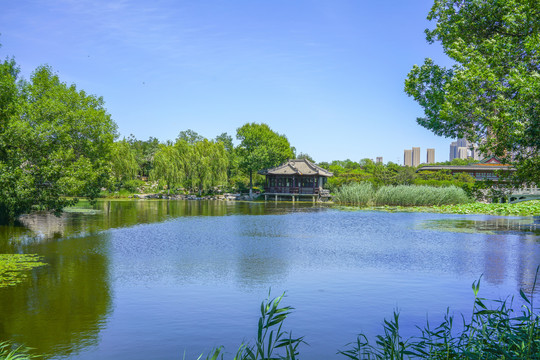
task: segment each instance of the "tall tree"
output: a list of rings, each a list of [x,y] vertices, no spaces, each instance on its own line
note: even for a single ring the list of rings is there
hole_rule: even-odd
[[[232,136],[231,136],[226,133],[222,133],[216,137],[215,141],[216,143],[220,142],[223,143],[224,148],[227,154],[228,160],[227,176],[227,180],[230,181],[232,177],[238,173],[238,163],[239,161],[237,152],[235,146],[234,148],[233,140]]]
[[[190,178],[193,187],[197,187],[200,196],[203,191],[207,191],[212,186],[218,185],[227,180],[228,157],[222,142],[215,142],[204,139],[195,143],[191,148],[190,169]]]
[[[116,126],[103,106],[103,99],[79,91],[75,86],[62,83],[48,66],[39,67],[32,75],[29,81],[18,81],[19,70],[13,60],[5,60],[0,67],[0,219],[6,220],[35,209],[52,210],[58,213],[66,206],[76,203],[77,199],[66,199],[63,195],[96,197],[109,178],[111,149],[116,132]]]
[[[455,63],[451,68],[440,67],[427,58],[422,66],[414,66],[405,83],[405,91],[424,108],[425,116],[417,119],[419,124],[431,130],[436,134],[454,138],[465,136],[471,141],[481,145],[481,151],[504,158],[508,162],[515,160],[518,176],[524,181],[537,183],[540,178],[540,11],[538,1],[522,0],[436,0],[427,19],[437,22],[433,30],[426,30],[428,42],[440,41],[446,53]]]
[[[205,138],[199,134],[191,129],[186,129],[188,130],[180,131],[180,132],[176,140],[185,140],[188,144],[193,145],[199,141],[201,141]]]
[[[153,168],[150,174],[150,178],[153,180],[164,180],[167,186],[167,193],[170,194],[170,190],[173,185],[178,185],[185,178],[185,164],[183,156],[178,146],[171,144],[160,144],[158,150],[155,154],[153,160]]]
[[[253,183],[252,177],[253,172],[278,165],[288,159],[294,157],[294,153],[288,140],[285,136],[272,131],[267,124],[248,123],[237,129],[237,139],[241,141],[238,149],[240,160],[240,167],[250,176],[250,196],[252,195]]]
[[[138,162],[137,164],[135,153],[131,146],[129,142],[124,139],[113,144],[112,155],[112,173],[117,181],[124,181],[133,179],[137,174],[139,167]]]

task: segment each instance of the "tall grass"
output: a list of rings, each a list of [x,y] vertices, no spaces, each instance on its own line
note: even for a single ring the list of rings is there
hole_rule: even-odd
[[[446,187],[417,186],[413,185],[399,185],[397,186],[383,186],[376,192],[374,204],[378,206],[382,205],[403,206],[422,206],[441,205],[459,204],[471,202],[469,198],[463,189],[454,186]]]
[[[427,206],[460,204],[467,203],[471,201],[463,189],[455,186],[443,187],[422,186],[412,185],[382,186],[376,191],[371,183],[368,182],[347,184],[338,189],[334,197],[334,201],[338,203],[354,205],[367,206],[373,205],[378,206],[388,205],[393,206]]]
[[[334,201],[341,203],[356,205],[366,206],[371,204],[375,196],[375,190],[373,186],[370,182],[362,182],[360,183],[354,183],[346,184],[340,187],[337,191],[334,197]]]

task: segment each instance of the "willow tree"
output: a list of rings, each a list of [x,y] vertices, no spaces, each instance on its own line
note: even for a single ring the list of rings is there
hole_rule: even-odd
[[[229,161],[228,155],[222,142],[215,142],[204,139],[194,143],[191,148],[191,154],[189,163],[190,171],[190,179],[193,187],[197,187],[200,196],[203,191],[207,191],[210,187],[222,184],[227,181],[227,173]]]
[[[170,194],[171,185],[179,185],[185,177],[185,163],[182,151],[180,150],[178,146],[171,144],[161,144],[154,155],[153,162],[153,168],[150,173],[150,179],[157,181],[164,180],[167,186],[167,193]]]
[[[19,70],[14,60],[6,60],[0,64],[0,220],[8,220],[33,210],[52,210],[58,213],[66,206],[74,204],[78,199],[64,197],[64,195],[79,196],[86,196],[92,199],[98,195],[101,187],[107,184],[109,178],[111,149],[116,132],[116,126],[104,107],[102,98],[87,94],[74,86],[63,83],[50,67],[44,66],[38,68],[27,81],[19,78]]]
[[[426,31],[428,43],[440,42],[448,56],[455,62],[448,68],[437,65],[430,59],[426,59],[422,66],[414,65],[405,83],[405,91],[423,107],[425,116],[417,119],[419,124],[439,135],[456,138],[464,136],[469,140],[480,145],[481,152],[498,156],[509,162],[515,161],[518,176],[524,181],[537,183],[540,178],[540,9],[538,1],[522,0],[436,0],[427,18],[435,23],[435,29]]]
[[[112,155],[112,163],[111,161],[112,173],[117,181],[124,181],[133,179],[137,174],[139,170],[139,166],[137,162],[136,156],[129,142],[125,140],[118,141],[113,144]]]
[[[237,149],[239,154],[240,162],[240,168],[249,174],[250,182],[250,197],[252,194],[253,182],[252,178],[253,172],[276,166],[288,159],[294,157],[294,152],[287,138],[271,130],[267,124],[248,123],[237,129],[237,139],[241,141]]]

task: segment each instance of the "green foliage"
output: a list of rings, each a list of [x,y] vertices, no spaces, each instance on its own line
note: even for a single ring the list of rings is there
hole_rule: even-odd
[[[460,1],[446,0],[436,0],[427,18],[436,22],[434,30],[426,30],[428,42],[440,41],[446,53],[455,63],[451,68],[440,67],[427,58],[422,66],[414,65],[405,83],[405,92],[414,98],[424,109],[425,117],[417,119],[418,123],[436,134],[454,138],[466,136],[468,140],[479,144],[481,152],[493,154],[504,159],[508,164],[514,156],[517,175],[522,181],[535,182],[540,178],[540,38],[540,14],[537,1],[513,0]]]
[[[76,89],[75,85],[63,84],[48,66],[39,67],[32,75],[29,81],[18,81],[18,68],[13,60],[0,63],[0,142],[0,221],[11,219],[35,209],[52,210],[58,213],[63,207],[75,203],[78,199],[65,199],[62,195],[97,197],[101,186],[105,185],[109,178],[111,149],[116,130],[116,126],[103,106],[103,99],[85,93]]]
[[[236,360],[268,360],[287,359],[292,360],[296,359],[299,353],[298,348],[304,342],[303,337],[297,338],[292,338],[292,333],[282,330],[283,322],[291,313],[293,308],[288,306],[280,307],[280,304],[286,294],[284,294],[276,298],[263,301],[260,310],[261,314],[258,321],[256,342],[252,345],[248,344],[242,344],[239,348],[234,358]],[[214,360],[219,357],[223,360],[222,348],[218,348],[205,358]],[[281,354],[278,351],[283,350]]]
[[[28,271],[34,268],[46,265],[38,255],[32,254],[0,254],[0,288],[15,285],[23,281],[27,276]]]
[[[144,181],[136,179],[132,179],[134,180],[129,180],[124,182],[122,185],[123,189],[124,189],[130,193],[136,193],[141,192],[139,191],[147,185]]]
[[[188,165],[190,169],[189,174],[189,179],[193,187],[198,189],[200,194],[204,191],[208,191],[210,187],[222,184],[226,182],[227,178],[228,158],[223,142],[215,142],[204,139],[194,143],[190,150],[190,155]]]
[[[434,207],[432,211],[444,213],[467,214],[483,214],[503,216],[540,216],[540,200],[533,200],[531,201],[521,202],[512,204],[506,203],[494,203],[486,204],[477,202],[473,203],[457,205],[453,205]]]
[[[354,205],[358,205],[365,206],[371,204],[375,196],[375,190],[373,186],[370,182],[363,182],[361,183],[354,183],[346,184],[339,188],[336,193],[334,197],[334,201],[340,203],[344,203]]]
[[[397,186],[384,186],[378,189],[374,201],[375,205],[379,206],[383,205],[406,206],[422,206],[437,205],[456,204],[467,203],[471,201],[463,189],[454,186],[438,188],[440,187],[399,185]]]
[[[139,170],[139,166],[137,162],[135,153],[132,148],[129,142],[125,140],[118,141],[113,144],[112,151],[112,175],[119,181],[125,181],[133,179],[137,174]]]
[[[150,174],[150,178],[153,180],[158,180],[162,179],[166,182],[168,193],[170,193],[171,186],[179,184],[184,179],[186,175],[185,169],[187,162],[189,148],[187,143],[184,141],[179,141],[174,145],[170,144],[166,145],[162,143],[154,156],[153,163],[153,168]]]
[[[150,173],[153,168],[153,159],[154,155],[158,149],[160,144],[158,139],[151,137],[145,141],[141,140],[137,140],[134,135],[131,134],[127,140],[130,145],[132,150],[135,154],[135,158],[139,167],[138,172],[139,177],[149,177]]]
[[[241,141],[237,149],[240,161],[240,168],[250,176],[250,193],[252,190],[252,173],[260,170],[276,166],[290,158],[293,158],[294,154],[289,142],[285,136],[272,131],[267,124],[248,123],[237,129],[237,139]]]
[[[428,321],[424,329],[420,328],[421,336],[403,339],[399,332],[399,313],[395,312],[392,320],[384,320],[384,334],[376,337],[375,345],[371,344],[365,335],[359,335],[356,342],[350,344],[351,348],[337,352],[352,360],[367,359],[472,359],[540,359],[540,318],[533,305],[533,297],[526,295],[524,291],[520,289],[520,296],[526,304],[521,307],[521,313],[516,316],[512,306],[512,300],[489,300],[479,297],[480,279],[472,284],[474,296],[474,303],[471,319],[467,322],[463,316],[463,329],[455,331],[454,326],[454,316],[447,310],[442,323],[433,329]],[[531,293],[535,291],[538,270]]]
[[[364,206],[371,205],[381,206],[385,205],[396,206],[425,206],[467,203],[471,201],[464,190],[454,186],[444,187],[422,186],[413,185],[381,186],[376,192],[370,182],[359,183],[354,183],[343,185],[336,193],[334,199],[338,203]]]
[[[8,341],[0,341],[0,360],[27,360],[41,358],[44,356],[31,354],[28,352],[32,349],[22,346],[23,345],[17,346]]]
[[[190,145],[194,145],[198,142],[204,140],[204,137],[199,134],[196,132],[190,129],[182,131],[181,130],[176,140],[176,142],[180,141],[184,141],[188,144]]]

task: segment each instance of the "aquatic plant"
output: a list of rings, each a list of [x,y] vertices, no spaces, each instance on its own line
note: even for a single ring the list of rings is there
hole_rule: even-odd
[[[375,195],[374,203],[378,206],[384,205],[401,206],[418,206],[441,205],[469,203],[471,201],[463,189],[454,186],[446,187],[419,186],[411,185],[399,185],[397,186],[384,186],[378,189]]]
[[[361,205],[363,206],[371,204],[375,196],[375,190],[371,182],[367,182],[355,183],[357,182],[343,185],[337,190],[334,196],[334,201],[340,203],[355,205]]]
[[[23,281],[27,276],[28,271],[34,268],[46,265],[38,255],[34,254],[0,254],[0,288],[15,285]]]
[[[334,201],[338,203],[363,206],[370,205],[382,206],[386,205],[393,206],[427,206],[457,204],[469,203],[471,200],[463,189],[455,186],[441,187],[412,185],[382,186],[376,191],[371,183],[366,182],[360,183],[352,183],[344,185],[338,189],[334,197]]]
[[[296,359],[299,353],[298,348],[304,342],[303,337],[297,338],[292,338],[292,333],[282,330],[283,322],[291,313],[294,308],[288,306],[284,307],[278,307],[286,294],[270,299],[270,292],[269,298],[261,303],[260,310],[261,314],[258,321],[258,327],[256,340],[254,345],[242,343],[237,351],[234,360],[261,360],[288,359],[292,360]],[[209,360],[223,359],[223,348],[220,347],[213,350],[205,359]],[[281,355],[278,351],[282,350]]]
[[[0,360],[27,360],[41,358],[41,355],[30,354],[29,351],[32,349],[22,346],[16,346],[12,343],[8,341],[0,341]]]
[[[521,313],[517,317],[512,306],[513,297],[509,300],[489,300],[479,297],[480,279],[472,284],[474,295],[474,303],[471,318],[468,323],[462,314],[463,325],[461,330],[453,334],[454,317],[448,309],[441,324],[432,329],[428,321],[423,329],[419,328],[422,335],[403,340],[399,332],[399,312],[394,312],[393,319],[384,321],[384,334],[376,336],[375,345],[371,344],[366,336],[362,334],[358,336],[356,342],[348,344],[351,348],[337,352],[353,360],[366,359],[477,359],[540,359],[540,314],[534,310],[533,296],[538,276],[538,267],[530,298],[520,289],[520,295],[525,303],[521,309]],[[496,305],[490,309],[490,303]]]

